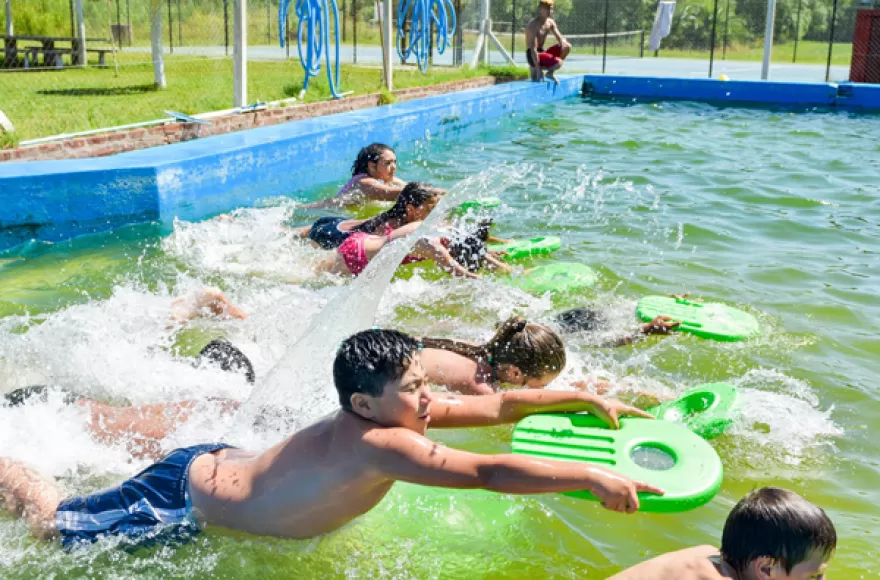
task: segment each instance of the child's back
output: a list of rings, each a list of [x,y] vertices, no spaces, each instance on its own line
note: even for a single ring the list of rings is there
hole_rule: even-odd
[[[719,556],[718,549],[712,546],[704,545],[666,554],[642,563],[613,576],[608,580],[667,580],[671,579],[680,580],[719,580],[731,577],[721,573],[713,560]]]

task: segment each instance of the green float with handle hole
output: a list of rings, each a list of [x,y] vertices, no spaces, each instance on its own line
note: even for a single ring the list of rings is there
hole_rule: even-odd
[[[600,418],[587,414],[546,414],[530,416],[519,422],[513,432],[511,445],[513,453],[542,458],[584,462],[612,470],[636,480],[662,488],[666,494],[639,493],[640,511],[672,513],[692,510],[709,502],[719,491],[723,478],[723,467],[719,456],[709,443],[678,423],[631,417],[620,418],[620,430],[611,430]],[[566,492],[569,496],[597,501],[596,497],[587,490]]]
[[[571,262],[557,262],[537,267],[519,275],[512,275],[507,279],[511,285],[530,293],[537,295],[542,295],[548,292],[568,292],[585,290],[595,285],[598,279],[596,272],[591,268],[583,264]]]
[[[526,258],[539,255],[548,255],[560,249],[562,244],[560,238],[553,236],[543,236],[522,240],[512,240],[508,242],[499,244],[493,243],[488,244],[488,249],[497,252],[504,252],[504,260],[514,260]]]
[[[726,383],[712,383],[698,386],[688,390],[675,400],[664,403],[646,410],[658,419],[680,423],[704,439],[711,439],[720,435],[730,427],[738,412],[738,392],[736,388]]]

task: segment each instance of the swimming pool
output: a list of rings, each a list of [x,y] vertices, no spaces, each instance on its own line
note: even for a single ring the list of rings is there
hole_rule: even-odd
[[[601,272],[595,292],[553,300],[529,297],[491,280],[475,282],[419,276],[395,281],[384,292],[376,320],[411,331],[482,338],[497,321],[515,312],[540,321],[562,306],[601,303],[621,328],[634,328],[633,305],[641,294],[687,291],[740,306],[756,315],[768,331],[751,343],[715,343],[686,336],[651,339],[620,349],[595,348],[597,337],[581,336],[567,341],[571,361],[564,379],[587,372],[666,393],[717,379],[732,382],[745,392],[745,413],[733,432],[713,442],[725,463],[726,479],[720,495],[706,507],[688,514],[620,516],[563,496],[491,499],[478,496],[412,498],[419,492],[398,490],[374,512],[331,536],[308,542],[281,541],[210,531],[183,549],[129,554],[105,548],[69,555],[26,538],[25,527],[0,514],[0,561],[5,576],[26,578],[51,574],[149,577],[212,574],[222,577],[562,577],[606,575],[662,551],[717,541],[724,517],[737,498],[756,485],[777,484],[794,489],[827,509],[841,535],[832,577],[876,578],[877,485],[880,445],[870,434],[880,421],[876,376],[880,373],[877,290],[880,217],[877,188],[880,118],[850,114],[713,107],[696,103],[601,104],[574,101],[538,108],[460,142],[429,140],[399,150],[402,175],[450,186],[470,176],[466,189],[501,196],[496,232],[513,237],[539,232],[561,236],[566,244],[552,259],[582,261]],[[0,386],[53,382],[100,398],[139,403],[204,396],[246,397],[250,388],[239,378],[192,366],[171,353],[204,335],[224,333],[250,356],[263,377],[314,315],[347,288],[313,281],[309,267],[319,255],[292,243],[278,225],[308,221],[287,199],[272,197],[237,212],[235,222],[177,222],[170,236],[147,224],[51,245],[35,243],[0,256]],[[0,409],[0,452],[29,460],[77,493],[111,483],[140,467],[120,448],[102,446],[88,439],[77,411],[54,400],[22,410]],[[169,297],[205,284],[220,285],[252,315],[242,323],[199,322],[180,337],[167,324]],[[231,426],[207,403],[199,417],[169,438],[168,447],[222,437]],[[505,450],[510,428],[481,433],[431,433],[438,440],[482,452]],[[313,413],[323,404],[304,396],[296,404]],[[263,445],[268,436],[251,434],[238,443]],[[329,193],[325,187],[306,192],[312,197]]]

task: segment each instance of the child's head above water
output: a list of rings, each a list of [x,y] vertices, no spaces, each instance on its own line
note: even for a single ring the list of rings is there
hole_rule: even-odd
[[[532,388],[542,388],[554,380],[566,365],[566,357],[564,345],[559,335],[547,326],[528,322],[517,317],[512,317],[501,324],[493,337],[483,345],[475,346],[464,342],[447,339],[422,338],[423,347],[448,350],[469,358],[491,365],[495,372],[497,382]]]
[[[396,220],[401,225],[423,220],[429,215],[438,202],[442,194],[437,189],[426,183],[420,182],[410,182],[405,186],[392,207],[354,228],[354,231],[360,231],[371,233],[378,230],[391,220]]]
[[[485,261],[488,254],[487,244],[493,222],[492,218],[480,221],[473,230],[452,238],[448,248],[450,255],[470,272],[476,272],[485,265]]]
[[[775,579],[810,580],[821,578],[826,565],[835,552],[837,539],[834,525],[822,509],[795,493],[781,488],[766,487],[751,492],[741,499],[729,514],[723,530],[720,552],[724,563],[734,569],[741,579]]]
[[[607,326],[607,320],[599,311],[587,308],[575,308],[561,313],[556,316],[555,321],[561,328],[564,332],[592,332],[602,329]]]
[[[430,392],[426,387],[425,373],[418,361],[419,344],[412,337],[395,330],[374,329],[357,333],[344,340],[337,352],[333,368],[334,381],[342,408],[387,427],[405,427],[422,433],[426,430],[429,418],[427,411],[431,399]]]
[[[360,150],[352,167],[352,176],[363,174],[367,175],[373,178],[388,182],[392,181],[396,172],[396,156],[392,148],[384,144],[378,143],[373,143]]]

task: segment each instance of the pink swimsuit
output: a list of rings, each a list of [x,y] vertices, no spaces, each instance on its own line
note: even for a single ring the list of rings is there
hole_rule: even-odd
[[[353,275],[357,276],[367,267],[369,260],[366,254],[365,245],[365,241],[370,237],[380,237],[364,232],[356,232],[348,236],[348,237],[339,247],[337,251],[342,257],[344,262]],[[406,264],[421,261],[424,259],[412,256],[407,256],[401,264]],[[394,229],[386,224],[385,229],[384,236],[388,238],[389,244],[392,240],[391,235]]]

